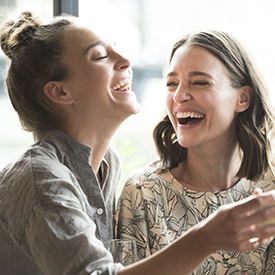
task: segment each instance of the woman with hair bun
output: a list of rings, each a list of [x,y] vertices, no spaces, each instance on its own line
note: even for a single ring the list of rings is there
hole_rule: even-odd
[[[34,144],[18,158],[10,162],[0,173],[0,274],[47,274],[51,275],[72,274],[140,274],[187,274],[216,249],[223,249],[243,251],[252,248],[254,238],[260,244],[266,243],[275,233],[275,229],[259,225],[275,211],[270,205],[275,202],[275,193],[271,192],[252,196],[237,204],[229,205],[193,228],[162,252],[127,267],[113,261],[112,256],[103,245],[104,241],[114,238],[114,213],[115,195],[121,169],[118,154],[110,145],[110,140],[121,123],[131,115],[138,113],[139,107],[135,94],[131,90],[132,73],[130,61],[117,52],[113,45],[92,30],[82,25],[76,18],[64,15],[55,18],[45,25],[30,12],[23,12],[17,21],[8,21],[1,28],[0,33],[2,50],[11,59],[6,79],[9,96],[24,129],[33,133],[36,140]]]

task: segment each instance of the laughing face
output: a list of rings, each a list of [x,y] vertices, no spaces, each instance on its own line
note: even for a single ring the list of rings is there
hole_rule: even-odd
[[[139,108],[139,104],[133,91],[131,91],[132,75],[131,65],[130,61],[117,52],[113,45],[109,43],[90,30],[82,27],[74,26],[64,34],[65,50],[65,55],[63,62],[68,70],[68,74],[65,80],[61,83],[63,92],[70,96],[74,119],[76,123],[80,123],[84,127],[89,127],[91,122],[106,126],[106,127],[119,124],[129,116],[138,112]]]
[[[168,115],[176,133],[179,144],[186,148],[192,148],[206,144],[215,146],[228,144],[229,141],[235,140],[236,136],[235,127],[236,118],[238,114],[248,108],[249,94],[244,87],[238,89],[232,88],[228,72],[222,62],[208,51],[202,47],[191,45],[184,45],[177,49],[170,63],[166,79],[167,87],[167,97],[166,106]]]

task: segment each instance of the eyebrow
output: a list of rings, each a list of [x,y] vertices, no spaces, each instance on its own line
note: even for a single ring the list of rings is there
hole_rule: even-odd
[[[84,55],[92,48],[93,48],[100,45],[103,46],[105,45],[105,43],[101,41],[97,41],[97,42],[90,44],[85,50],[83,54]]]
[[[198,71],[192,71],[188,73],[189,78],[190,77],[195,76],[202,76],[200,75],[205,76],[212,78],[212,76],[204,72]],[[178,73],[171,71],[173,72],[168,73],[166,76],[166,77],[170,77],[177,76],[178,74]]]

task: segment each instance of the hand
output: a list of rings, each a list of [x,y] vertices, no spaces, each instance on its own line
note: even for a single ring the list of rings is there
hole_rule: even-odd
[[[262,223],[262,225],[271,225],[275,226],[275,216],[271,217],[273,218],[267,220]],[[262,190],[260,188],[256,188],[253,193],[253,194],[258,195],[262,194]],[[270,207],[274,206],[273,205],[273,203],[271,203]]]
[[[205,220],[201,225],[199,223],[201,233],[202,243],[212,248],[214,252],[220,249],[231,251],[243,251],[255,248],[269,242],[275,235],[275,224],[272,226],[267,222],[272,220],[275,216],[275,191],[272,191],[264,193],[258,190],[251,196],[238,202],[222,206]]]

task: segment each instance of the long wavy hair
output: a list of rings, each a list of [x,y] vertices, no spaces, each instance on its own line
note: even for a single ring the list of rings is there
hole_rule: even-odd
[[[227,33],[219,31],[205,31],[191,33],[182,38],[175,43],[172,49],[169,62],[172,60],[177,49],[186,44],[191,45],[196,45],[204,48],[218,58],[225,66],[231,79],[231,85],[235,88],[239,88],[248,84],[252,89],[252,94],[250,106],[247,110],[238,115],[236,128],[239,147],[242,152],[242,159],[241,164],[236,176],[240,177],[244,177],[250,180],[257,180],[261,178],[265,172],[273,167],[272,162],[272,147],[271,138],[274,132],[274,111],[270,102],[268,91],[260,75],[248,54],[236,39]],[[187,149],[179,145],[174,129],[167,115],[158,123],[153,132],[153,137],[155,142],[156,148],[161,160],[163,170],[171,169],[177,167],[179,163],[185,160],[187,156]]]

